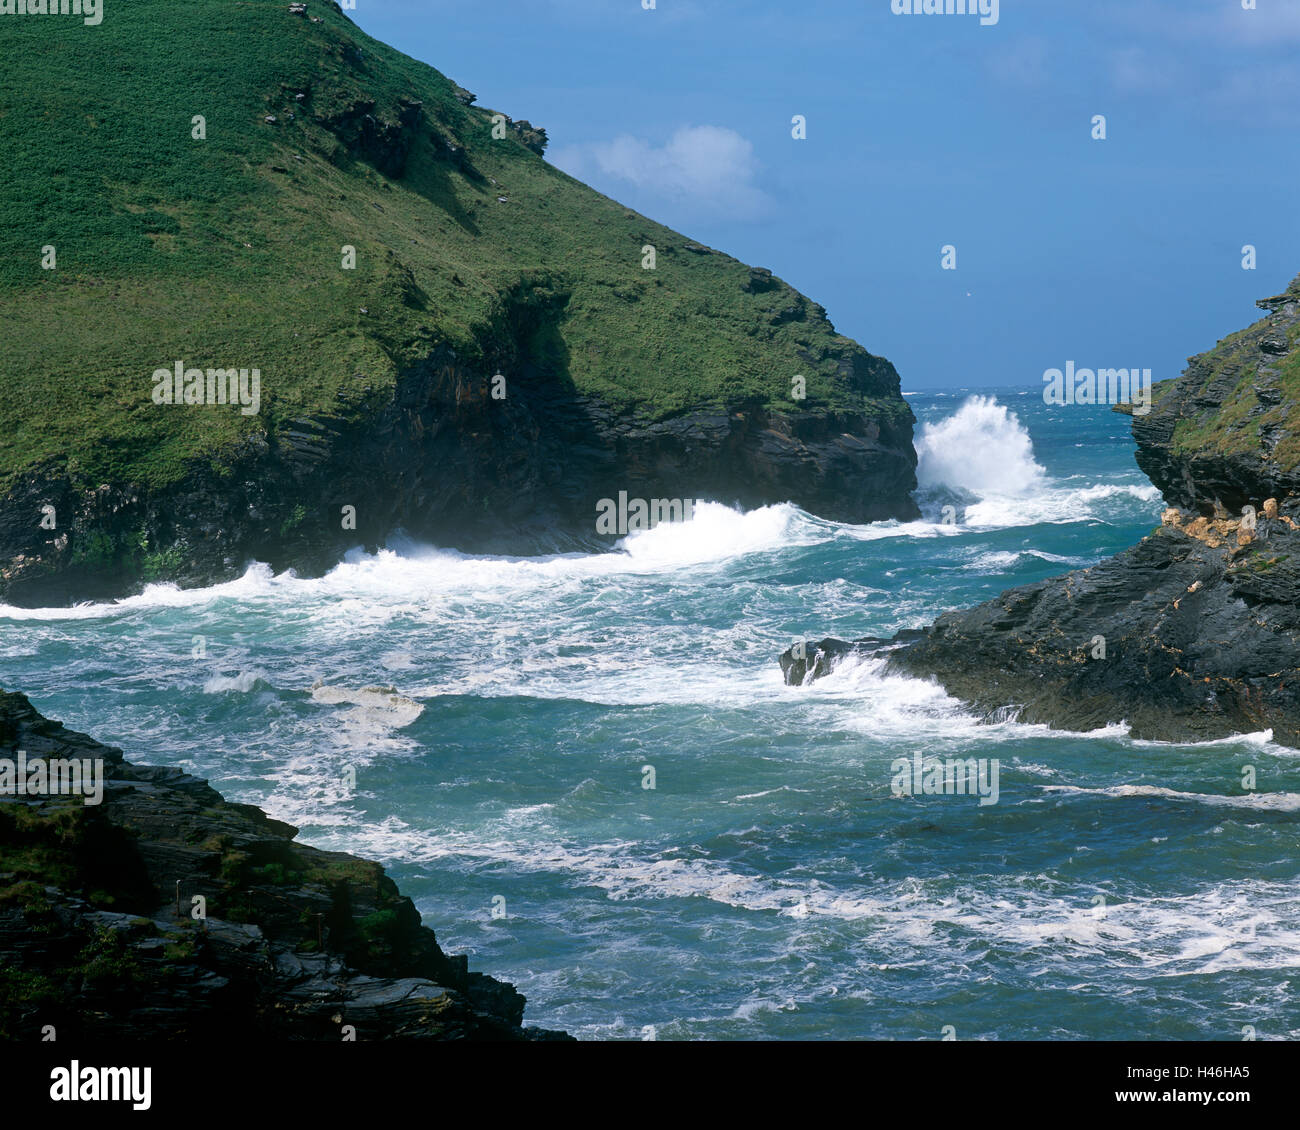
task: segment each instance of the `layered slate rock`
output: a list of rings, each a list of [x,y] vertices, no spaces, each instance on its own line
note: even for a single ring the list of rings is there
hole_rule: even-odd
[[[563,1034],[522,1026],[525,999],[512,986],[468,969],[466,957],[445,954],[415,908],[378,865],[343,853],[321,851],[295,842],[296,829],[248,805],[229,803],[205,782],[176,769],[131,764],[120,751],[42,717],[23,695],[0,690],[0,759],[101,759],[106,783],[102,803],[88,806],[78,796],[0,796],[0,1037],[36,1041],[51,1026],[58,1038],[179,1039],[198,1042],[258,1039],[317,1040],[512,1040],[567,1038]],[[205,905],[206,918],[193,917],[196,905]]]
[[[1268,315],[1246,329],[1224,339],[1214,349],[1191,359],[1185,372],[1176,380],[1157,386],[1152,412],[1132,419],[1139,467],[1161,491],[1169,504],[1209,515],[1219,506],[1234,514],[1269,497],[1276,498],[1285,513],[1295,513],[1300,495],[1300,438],[1295,421],[1300,404],[1300,277],[1284,293],[1258,301]]]
[[[1160,387],[1153,412],[1133,420],[1139,463],[1171,504],[1159,528],[1133,548],[1090,568],[1014,589],[972,609],[947,613],[925,630],[905,632],[891,640],[821,641],[787,651],[780,659],[787,682],[796,684],[824,676],[848,655],[879,657],[884,672],[936,678],[948,692],[985,715],[1084,731],[1126,721],[1137,738],[1192,742],[1270,729],[1278,742],[1300,747],[1300,459],[1292,416],[1300,376],[1300,283],[1298,279],[1284,295],[1261,301],[1269,316],[1192,361],[1183,376]]]

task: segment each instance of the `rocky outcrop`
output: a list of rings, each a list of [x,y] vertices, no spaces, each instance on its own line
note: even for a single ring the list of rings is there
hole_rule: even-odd
[[[414,140],[422,112],[422,102],[399,100],[388,115],[377,110],[374,99],[358,98],[345,106],[317,114],[316,120],[339,139],[348,155],[365,160],[386,176],[400,177],[405,170],[406,159]]]
[[[130,764],[119,751],[43,718],[21,694],[0,692],[0,760],[50,764],[50,759],[86,759],[103,763],[103,803],[87,805],[80,796],[44,796],[0,795],[0,1038],[38,1041],[50,1027],[59,1038],[178,1039],[205,1043],[264,1038],[296,1040],[513,1040],[566,1038],[563,1034],[521,1026],[525,1000],[512,986],[467,969],[467,959],[445,954],[413,905],[375,863],[295,843],[296,830],[248,805],[230,804],[204,782],[175,769]]]
[[[1295,435],[1285,422],[1294,405],[1300,302],[1300,280],[1285,295],[1262,302],[1270,316],[1191,362],[1184,376],[1164,387],[1150,415],[1133,417],[1139,462],[1171,504],[1157,530],[1131,549],[1092,568],[1015,589],[970,610],[949,612],[923,631],[908,631],[890,640],[824,640],[788,650],[780,659],[787,683],[823,677],[848,654],[878,658],[884,672],[936,678],[948,692],[994,720],[1006,718],[1082,731],[1126,721],[1137,738],[1191,742],[1271,729],[1278,742],[1300,747],[1300,500]]]
[[[1278,499],[1285,513],[1295,513],[1300,504],[1300,431],[1293,422],[1300,407],[1300,282],[1298,278],[1285,293],[1258,302],[1269,314],[1249,328],[1231,336],[1206,353],[1191,359],[1183,376],[1159,386],[1151,413],[1133,418],[1133,433],[1138,445],[1137,462],[1171,505],[1213,515],[1217,506],[1234,514],[1269,497]]]

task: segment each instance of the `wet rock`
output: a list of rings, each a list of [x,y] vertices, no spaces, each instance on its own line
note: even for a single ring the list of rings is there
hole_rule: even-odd
[[[125,1040],[178,1038],[196,1042],[259,1039],[340,1040],[347,1024],[359,1039],[561,1039],[563,1034],[521,1026],[525,1000],[512,986],[468,970],[465,958],[445,954],[413,905],[374,863],[296,843],[296,830],[248,805],[230,804],[204,782],[173,768],[132,765],[119,751],[43,718],[21,694],[0,692],[0,757],[87,758],[104,762],[104,803],[87,807],[76,798],[0,797],[0,1038],[36,1040],[45,1025],[54,1025],[59,1037]],[[206,900],[206,917],[192,917],[195,895]]]
[[[1126,721],[1138,739],[1200,741],[1271,729],[1276,741],[1300,747],[1300,444],[1285,414],[1293,401],[1272,362],[1300,338],[1300,284],[1298,279],[1284,295],[1260,301],[1270,316],[1191,362],[1183,376],[1163,387],[1149,416],[1132,416],[1138,463],[1166,497],[1160,527],[1132,548],[1089,569],[1014,589],[970,610],[950,612],[919,633],[903,633],[891,640],[824,640],[787,651],[779,660],[788,683],[823,677],[849,656],[880,657],[886,672],[931,678],[991,721],[1014,717],[1026,722],[1084,731]],[[1261,387],[1277,395],[1255,397]]]
[[[1300,535],[1287,524],[1262,521],[1255,535],[1240,547],[1206,528],[1201,536],[1165,525],[1130,550],[1089,569],[1012,590],[975,608],[944,614],[928,629],[900,634],[892,640],[826,641],[804,645],[805,663],[789,650],[780,659],[788,684],[824,676],[849,654],[883,657],[885,672],[935,678],[946,690],[992,721],[1012,716],[1024,722],[1084,731],[1126,721],[1135,737],[1152,740],[1199,741],[1271,729],[1279,742],[1300,746]]]

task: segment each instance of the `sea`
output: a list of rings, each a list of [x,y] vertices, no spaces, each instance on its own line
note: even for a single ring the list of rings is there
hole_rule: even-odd
[[[1133,544],[1157,524],[1162,499],[1137,468],[1127,419],[1102,405],[1045,406],[1039,389],[978,388],[914,392],[922,520],[858,525],[828,521],[786,503],[743,513],[716,502],[697,503],[692,520],[631,534],[613,552],[535,557],[475,556],[394,536],[381,552],[350,551],[325,577],[306,579],[253,563],[238,580],[192,591],[160,583],[122,601],[33,610],[0,605],[0,685],[26,693],[40,711],[150,764],[176,764],[298,828],[304,842],[381,861],[448,950],[527,995],[526,1021],[591,1040],[1229,1040],[1300,1039],[1300,755],[1259,732],[1195,745],[1134,740],[1123,719],[1086,734],[975,716],[932,681],[883,675],[880,660],[849,661],[809,686],[785,686],[777,657],[797,640],[891,635],[1022,585],[1093,564]],[[976,758],[997,771],[998,797],[899,789],[899,764]]]

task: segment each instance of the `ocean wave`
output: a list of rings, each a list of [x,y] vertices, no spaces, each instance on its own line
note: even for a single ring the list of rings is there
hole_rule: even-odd
[[[942,879],[911,879],[845,890],[814,879],[799,880],[740,872],[720,861],[677,858],[636,842],[616,841],[579,846],[571,843],[490,838],[490,828],[479,832],[425,833],[391,820],[339,837],[337,846],[363,855],[476,872],[548,873],[599,890],[612,902],[702,899],[743,911],[805,921],[870,922],[873,962],[928,964],[937,952],[953,962],[975,961],[990,950],[1011,947],[1042,962],[1073,968],[1082,951],[1107,956],[1109,961],[1177,977],[1226,969],[1285,969],[1300,965],[1300,930],[1293,884],[1260,879],[1217,884],[1172,896],[1084,889],[1040,875],[1042,889],[1026,889],[1015,875],[994,885],[955,886]]]
[[[1155,785],[1123,785],[1095,788],[1065,785],[1039,786],[1046,792],[1080,795],[1097,795],[1118,798],[1139,797],[1158,798],[1197,803],[1209,806],[1237,808],[1261,811],[1300,812],[1300,794],[1280,792],[1254,792],[1239,796],[1188,792]]]
[[[269,688],[271,685],[265,672],[259,669],[240,671],[237,675],[231,676],[214,675],[204,682],[202,689],[205,694],[213,694],[233,692],[246,693],[259,688]]]
[[[1127,483],[1079,486],[1050,482],[1031,496],[1011,496],[990,494],[967,506],[964,511],[964,523],[973,530],[981,530],[1047,524],[1064,524],[1088,521],[1104,521],[1120,517],[1127,521],[1134,520],[1161,498],[1159,490],[1148,484]]]
[[[1024,549],[1016,551],[992,551],[981,553],[961,568],[969,571],[983,573],[995,573],[1004,572],[1028,560],[1037,560],[1074,567],[1086,564],[1088,559],[1060,555],[1032,549]]]
[[[917,482],[923,487],[945,486],[971,492],[977,496],[1023,497],[1042,489],[1046,476],[1045,469],[1035,459],[1030,435],[1015,413],[997,402],[996,397],[976,395],[966,400],[955,414],[936,423],[925,423],[915,445],[918,455]]]

